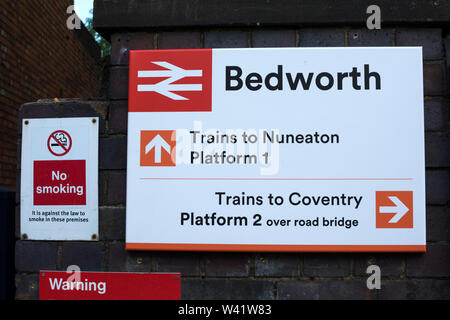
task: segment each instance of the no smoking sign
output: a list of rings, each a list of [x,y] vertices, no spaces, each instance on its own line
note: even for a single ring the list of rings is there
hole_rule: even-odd
[[[66,131],[62,130],[57,130],[50,135],[47,142],[47,146],[50,153],[54,155],[59,157],[64,156],[68,154],[72,146],[72,139],[70,135]]]
[[[77,118],[24,119],[23,126],[22,146],[21,199],[21,239],[26,240],[47,240],[68,241],[73,240],[98,241],[98,148],[99,118]]]

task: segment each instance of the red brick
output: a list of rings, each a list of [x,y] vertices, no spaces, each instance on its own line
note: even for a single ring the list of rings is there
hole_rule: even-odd
[[[99,195],[98,199],[99,203],[100,206],[105,205],[106,198],[107,184],[107,177],[105,172],[101,171],[100,173],[99,171],[99,176],[98,180],[99,182],[98,189]]]
[[[17,147],[16,154],[17,159],[21,159],[22,144],[22,140],[18,138],[16,146]],[[21,161],[16,161],[16,168],[17,170],[21,170]]]
[[[205,33],[205,48],[248,48],[248,32],[244,31],[223,31],[217,30],[215,31],[209,31]]]
[[[297,255],[299,254],[277,253],[258,254],[255,259],[255,276],[260,277],[300,277],[300,257]]]
[[[345,29],[330,29],[328,28],[322,29],[316,28],[318,29],[299,29],[299,47],[345,47]]]
[[[449,118],[448,107],[448,100],[440,98],[433,98],[431,99],[426,99],[424,102],[425,127],[426,131],[443,131],[447,130],[448,126],[447,122]]]
[[[206,276],[211,277],[246,277],[249,275],[250,265],[250,259],[249,254],[229,253],[210,253],[206,254],[205,261],[205,270]]]
[[[64,242],[62,245],[61,268],[65,271],[69,265],[76,265],[80,267],[81,271],[104,271],[105,250],[103,242]]]
[[[109,134],[127,134],[128,110],[128,102],[112,102],[109,107],[109,115],[108,130]]]
[[[159,34],[158,35],[158,49],[188,49],[201,48],[201,37],[199,32],[164,32]]]
[[[381,289],[378,293],[378,299],[385,300],[440,300],[444,299],[446,300],[450,299],[450,280],[446,279],[446,280],[429,279],[425,280],[417,279],[406,279],[404,280],[383,280],[381,284]]]
[[[125,241],[125,208],[113,207],[102,207],[99,211],[100,240],[118,240]]]
[[[181,300],[210,300],[214,299],[223,300],[270,300],[274,299],[273,290],[273,284],[271,281],[259,280],[250,280],[208,279],[195,279],[183,280],[182,278],[181,287]]]
[[[425,137],[425,151],[426,167],[450,167],[450,134],[427,134]]]
[[[154,49],[154,41],[155,33],[118,33],[111,35],[111,65],[129,65],[129,50],[147,50]]]
[[[393,34],[392,30],[387,28],[385,30],[384,28],[379,30],[357,29],[352,29],[348,31],[348,42],[349,46],[393,46]]]
[[[277,299],[282,300],[333,300],[337,299],[362,300],[368,300],[375,299],[376,292],[367,289],[366,280],[317,280],[313,281],[307,280],[299,280],[295,281],[281,281],[277,282]]]
[[[427,232],[427,241],[450,241],[450,209],[446,207],[441,207],[427,206],[426,216],[427,220],[426,224]]]
[[[415,254],[407,254],[406,272],[409,277],[450,277],[450,245],[446,244],[427,244],[427,253]]]
[[[21,272],[38,272],[41,270],[55,270],[57,266],[57,243],[53,242],[37,242],[17,241],[15,251],[16,271]]]
[[[108,97],[112,100],[128,99],[128,86],[129,72],[128,68],[118,67],[114,67],[110,69],[109,89],[108,92]]]
[[[443,95],[445,91],[444,84],[445,80],[444,79],[445,76],[444,71],[444,65],[441,63],[435,63],[431,64],[426,62],[423,67],[424,91],[425,96],[436,96]]]
[[[99,167],[102,170],[108,169],[109,170],[126,169],[127,149],[127,142],[126,137],[110,137],[106,138],[100,138],[99,149],[100,150]]]
[[[183,276],[200,276],[200,259],[198,253],[174,252],[161,252],[154,255],[156,266],[156,272],[179,272]]]
[[[448,170],[432,170],[434,171],[426,170],[426,203],[430,205],[442,205],[447,204],[450,198],[450,176]]]
[[[296,43],[296,31],[291,29],[283,29],[279,30],[261,30],[252,32],[252,47],[258,48],[259,47],[295,47]]]
[[[126,199],[126,173],[122,172],[116,172],[112,173],[107,173],[106,176],[107,183],[106,194],[106,198],[104,202],[107,205],[115,205],[120,204],[125,205]]]
[[[151,272],[152,261],[152,257],[151,252],[139,251],[126,251],[124,242],[112,242],[109,244],[108,265],[108,272]]]
[[[346,277],[350,275],[350,256],[347,254],[332,254],[334,253],[327,254],[319,253],[315,254],[311,253],[310,255],[309,253],[304,256],[304,267],[303,272],[305,277]]]
[[[426,60],[441,59],[443,56],[443,45],[442,30],[438,28],[401,28],[396,30],[396,46],[423,46],[423,58]]]

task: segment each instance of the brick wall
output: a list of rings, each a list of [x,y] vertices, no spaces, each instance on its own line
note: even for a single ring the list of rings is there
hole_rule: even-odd
[[[36,299],[38,295],[38,270],[43,269],[65,270],[69,264],[76,264],[87,271],[182,272],[182,299],[429,299],[450,298],[450,172],[448,104],[445,79],[445,54],[442,31],[438,28],[387,28],[379,31],[345,28],[275,29],[259,28],[255,29],[242,29],[175,31],[148,33],[116,33],[111,36],[112,46],[108,105],[89,103],[29,104],[22,108],[21,117],[40,117],[45,112],[45,116],[101,116],[99,179],[100,227],[100,241],[94,243],[72,242],[29,242],[18,240],[16,244],[16,299]],[[405,253],[222,253],[170,252],[128,252],[124,250],[126,183],[126,152],[128,73],[128,49],[145,49],[289,46],[398,46],[417,45],[424,47],[424,67],[426,150],[427,232],[427,254]],[[382,275],[382,290],[371,290],[366,289],[366,267],[372,264],[380,265]]]
[[[95,42],[85,28],[80,30],[72,31],[66,28],[66,21],[69,16],[66,12],[68,6],[73,4],[73,0],[53,1],[25,0],[8,0],[0,2],[0,186],[7,187],[13,189],[16,181],[15,176],[17,145],[17,128],[19,108],[22,104],[42,98],[86,97],[98,97],[100,86],[100,51]]]

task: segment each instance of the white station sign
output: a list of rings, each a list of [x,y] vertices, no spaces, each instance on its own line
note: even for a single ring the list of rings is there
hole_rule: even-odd
[[[21,199],[20,204],[21,220],[21,234],[23,240],[98,240],[98,118],[54,118],[50,119],[23,119],[21,175]]]
[[[128,250],[286,251],[425,251],[425,183],[422,51],[421,47],[377,48],[297,48],[130,51],[126,245]]]

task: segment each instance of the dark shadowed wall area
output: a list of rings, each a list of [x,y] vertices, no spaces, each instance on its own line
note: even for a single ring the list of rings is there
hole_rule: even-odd
[[[73,4],[73,0],[53,1],[23,0],[1,0],[0,5],[0,186],[14,190],[16,182],[17,150],[17,128],[19,109],[22,104],[44,98],[85,97],[98,97],[100,89],[99,81],[101,68],[100,61],[100,48],[84,26],[78,30],[69,30],[65,22],[70,16],[67,12],[67,8]]]

